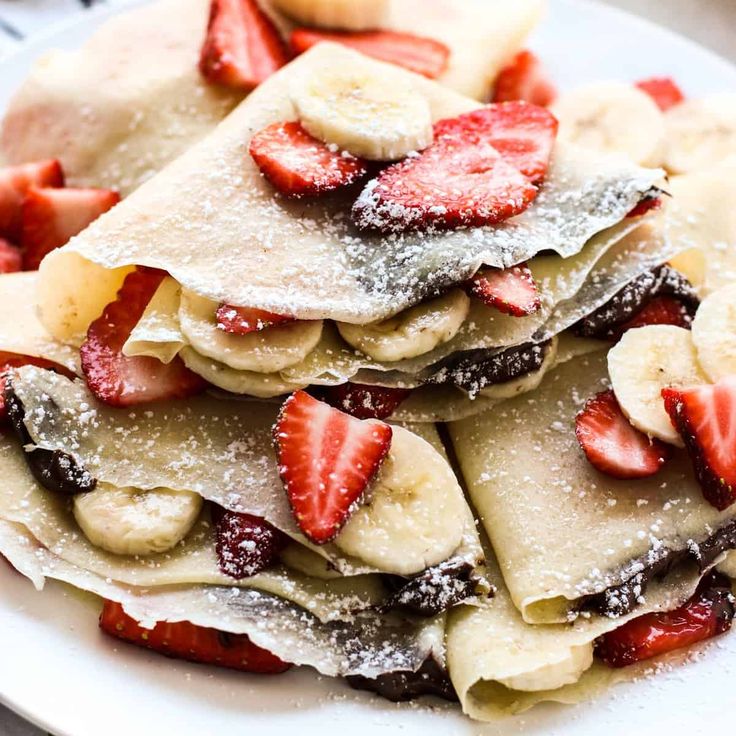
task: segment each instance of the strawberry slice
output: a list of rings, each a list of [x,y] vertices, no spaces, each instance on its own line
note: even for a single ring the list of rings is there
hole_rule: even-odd
[[[352,32],[348,31],[327,31],[308,28],[298,28],[291,33],[290,46],[294,55],[300,54],[317,44],[324,41],[342,44],[370,57],[399,66],[429,78],[437,78],[447,70],[451,51],[446,45],[436,40],[411,34],[384,30]]]
[[[101,316],[90,325],[86,339],[80,350],[82,369],[91,392],[102,402],[117,407],[130,406],[163,400],[188,397],[204,390],[206,383],[203,379],[188,370],[177,356],[169,365],[147,356],[127,357],[122,352],[122,348],[156,290],[166,274],[152,269],[139,269],[127,276],[115,300],[106,307]]]
[[[19,241],[21,237],[22,218],[21,211],[22,202],[31,186],[40,187],[64,187],[64,176],[59,160],[47,160],[0,169],[0,236],[15,242]]]
[[[255,575],[274,564],[290,540],[287,536],[260,517],[248,514],[232,512],[215,506],[212,515],[215,526],[216,548],[219,567],[223,573],[238,580]]]
[[[670,77],[657,77],[638,81],[635,86],[650,96],[662,111],[666,111],[684,101],[685,97],[678,85]]]
[[[152,650],[169,657],[260,674],[278,674],[287,671],[291,666],[266,650],[256,646],[245,634],[232,634],[214,629],[195,625],[186,621],[173,623],[159,622],[151,629],[146,629],[125,613],[121,604],[105,599],[99,622],[101,630],[109,635],[137,646]]]
[[[0,238],[0,274],[4,274],[17,272],[22,269],[22,255],[21,251],[6,240]]]
[[[115,191],[104,189],[56,189],[30,187],[22,204],[22,233],[21,242],[24,252],[24,270],[36,270],[45,256],[50,252],[64,245],[72,237],[78,234],[101,215],[109,210],[120,201],[120,195]]]
[[[505,314],[518,317],[528,316],[538,311],[542,305],[538,289],[531,272],[526,264],[520,264],[507,269],[483,268],[469,281],[468,290],[470,294],[480,299],[487,305],[495,308]]]
[[[719,510],[724,510],[736,500],[736,400],[736,376],[728,376],[716,384],[684,389],[666,388],[662,390],[665,406],[674,426],[682,437],[694,467],[695,473],[707,501]]]
[[[730,630],[734,615],[734,600],[729,579],[720,573],[712,572],[704,578],[692,598],[679,608],[666,612],[652,612],[630,620],[621,627],[603,635],[596,640],[596,654],[609,667],[622,668],[711,638]]]
[[[289,197],[318,196],[352,184],[365,175],[367,171],[366,163],[351,155],[333,149],[311,135],[297,122],[275,123],[258,133],[251,140],[249,153],[263,174],[279,192]]]
[[[385,419],[391,416],[401,403],[411,394],[411,390],[376,386],[353,383],[346,383],[342,385],[326,388],[323,393],[324,400],[332,406],[358,419]]]
[[[287,63],[289,59],[287,50],[278,30],[272,21],[261,9],[256,0],[212,0],[207,33],[201,52],[199,66],[200,72],[208,82],[238,90],[249,92]]]
[[[435,142],[417,156],[410,157],[385,169],[379,176],[368,184],[353,207],[353,218],[360,229],[374,229],[386,232],[401,232],[422,227],[441,229],[482,226],[500,222],[524,211],[537,196],[537,189],[514,164],[515,156],[509,161],[492,145],[495,134],[505,141],[506,128],[499,125],[500,112],[491,106],[454,118],[440,121],[434,126]],[[536,158],[526,149],[520,157],[528,162]]]
[[[392,437],[392,428],[382,422],[359,420],[315,399],[303,391],[297,391],[285,401],[274,429],[274,434],[279,464],[279,471],[298,525],[307,538],[316,544],[323,544],[334,539],[360,501],[366,489],[377,473],[390,448]]]
[[[651,440],[643,433],[632,426],[621,410],[613,391],[608,390],[600,393],[587,401],[582,411],[577,415],[575,431],[579,443],[590,463],[600,472],[615,478],[624,479],[633,479],[649,477],[657,473],[668,459],[670,451],[668,446],[658,440]]]
[[[548,106],[554,101],[557,95],[556,87],[547,74],[540,59],[529,50],[521,50],[507,66],[503,68],[496,79],[492,102],[522,101],[541,106]]]
[[[693,317],[688,307],[676,298],[666,296],[656,297],[631,319],[615,329],[612,335],[612,339],[617,340],[628,330],[649,325],[672,325],[688,329],[692,326]]]
[[[640,217],[652,211],[660,209],[662,205],[662,199],[659,197],[646,197],[639,202],[626,216],[627,218]]]
[[[221,303],[216,312],[217,328],[229,334],[244,335],[254,332],[261,331],[269,327],[294,322],[295,318],[277,314],[260,309],[245,307],[237,307]]]
[[[28,365],[32,365],[41,368],[55,371],[72,379],[75,377],[74,373],[63,366],[52,361],[20,354],[8,352],[0,352],[0,423],[4,422],[7,416],[4,394],[5,390],[6,379],[8,372],[15,368],[19,368]]]

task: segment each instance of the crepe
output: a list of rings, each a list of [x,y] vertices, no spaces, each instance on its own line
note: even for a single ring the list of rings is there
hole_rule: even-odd
[[[606,352],[602,351],[564,363],[547,375],[536,392],[505,402],[501,407],[449,425],[449,432],[471,500],[495,550],[510,596],[526,621],[534,623],[556,623],[577,615],[581,609],[604,611],[614,616],[637,606],[646,594],[647,578],[665,575],[664,581],[692,558],[707,568],[735,543],[731,524],[736,518],[735,506],[721,513],[705,501],[684,451],[677,450],[657,476],[635,481],[621,481],[598,473],[586,459],[575,437],[574,420],[584,401],[607,386]]]
[[[558,144],[544,188],[526,212],[496,226],[431,235],[419,233],[381,237],[355,233],[346,216],[347,202],[340,196],[312,202],[279,199],[246,153],[249,137],[269,124],[297,117],[289,90],[327,67],[398,76],[427,98],[435,120],[475,109],[479,104],[423,78],[363,57],[337,45],[323,44],[307,52],[260,86],[211,134],[64,247],[48,256],[42,265],[39,294],[42,318],[52,334],[63,339],[82,334],[87,325],[80,320],[66,333],[59,325],[79,303],[88,302],[65,277],[86,267],[85,279],[95,280],[107,269],[144,264],[165,270],[183,287],[214,301],[259,308],[305,320],[328,318],[362,325],[393,315],[447,286],[457,284],[474,274],[482,264],[507,267],[549,249],[567,257],[578,253],[592,236],[621,221],[661,175],[658,171],[638,168],[617,157],[600,158]]]
[[[11,102],[0,135],[0,149],[9,162],[18,163],[47,158],[60,158],[71,186],[105,186],[128,194],[210,131],[245,96],[240,92],[207,84],[196,68],[207,25],[210,0],[162,0],[122,13],[106,22],[77,52],[53,51],[39,60]],[[475,98],[484,100],[500,67],[516,52],[540,15],[543,0],[522,0],[510,8],[499,0],[392,0],[386,27],[435,38],[449,46],[451,53],[448,69],[438,81]],[[285,32],[291,25],[276,17]]]

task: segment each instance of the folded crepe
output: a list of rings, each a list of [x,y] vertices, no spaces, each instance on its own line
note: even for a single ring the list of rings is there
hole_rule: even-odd
[[[273,123],[295,118],[294,91],[327,73],[388,78],[408,86],[428,105],[435,120],[476,109],[478,104],[426,79],[367,58],[338,46],[322,43],[267,80],[210,135],[62,249],[49,255],[42,266],[38,293],[42,319],[53,336],[64,342],[80,342],[88,325],[112,298],[125,273],[134,266],[153,266],[171,274],[125,350],[127,355],[152,354],[166,362],[179,351],[187,366],[224,390],[262,397],[279,395],[312,383],[340,384],[363,370],[405,373],[407,385],[424,382],[441,360],[456,354],[546,340],[599,306],[627,282],[671,255],[667,242],[626,216],[642,198],[650,195],[661,172],[637,167],[618,157],[599,157],[558,144],[551,167],[540,194],[525,213],[497,225],[453,231],[382,236],[355,231],[346,217],[347,199],[341,195],[312,202],[279,199],[245,151],[252,134]],[[541,284],[543,308],[531,318],[504,317],[488,307],[475,303],[455,338],[412,359],[385,361],[359,354],[345,342],[346,329],[388,319],[420,305],[431,311],[432,297],[442,293],[467,305],[467,297],[457,287],[482,266],[508,267],[530,259]],[[295,318],[299,321],[247,336],[231,336],[218,329],[214,315],[220,303],[256,308]],[[280,340],[278,352],[268,344],[271,338]],[[79,289],[81,282],[94,284],[93,289]]]
[[[511,599],[527,622],[550,624],[597,612],[613,617],[623,615],[645,604],[654,581],[666,583],[684,567],[694,563],[705,571],[736,545],[736,506],[719,513],[703,497],[686,454],[678,449],[657,475],[641,480],[618,480],[597,472],[584,456],[575,436],[575,417],[586,400],[607,387],[606,350],[568,361],[546,375],[537,391],[509,401],[485,413],[449,425],[449,432],[469,495],[494,548]]]
[[[52,51],[39,60],[9,105],[0,135],[0,156],[12,164],[47,158],[60,158],[71,185],[115,188],[127,195],[206,134],[244,97],[243,93],[207,84],[198,71],[199,52],[205,37],[210,0],[159,0],[109,19],[78,51]],[[433,38],[446,44],[451,52],[448,68],[438,81],[477,99],[485,98],[500,67],[518,50],[541,14],[543,0],[524,0],[509,6],[498,0],[391,0],[387,16],[387,28]],[[264,5],[286,33],[291,24]]]

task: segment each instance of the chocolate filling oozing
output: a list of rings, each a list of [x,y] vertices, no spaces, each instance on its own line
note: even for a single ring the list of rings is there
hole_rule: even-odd
[[[575,332],[582,337],[609,339],[615,337],[617,328],[629,321],[657,297],[666,296],[674,298],[682,304],[688,317],[692,319],[700,303],[696,293],[689,281],[681,274],[666,264],[658,268],[641,275],[625,286],[605,304],[586,317],[580,320],[574,327]]]
[[[394,591],[380,608],[384,611],[399,610],[425,617],[432,617],[478,593],[479,578],[475,575],[473,565],[463,560],[450,559],[426,570],[417,576],[410,579],[389,575],[383,575],[384,584]]]
[[[690,559],[696,560],[701,572],[705,572],[722,553],[736,548],[736,519],[722,527],[700,544],[692,542],[682,550],[667,550],[657,555],[653,560],[651,554],[634,561],[631,566],[636,572],[627,580],[619,585],[610,587],[599,593],[584,596],[577,607],[577,611],[596,613],[613,618],[628,614],[635,609],[651,581],[664,578],[672,569]]]
[[[480,391],[487,387],[507,383],[539,370],[542,366],[550,348],[551,340],[540,343],[526,343],[488,356],[484,351],[478,351],[468,354],[444,367],[428,380],[428,384],[451,384],[467,392],[471,398],[475,398]]]
[[[401,671],[384,674],[374,679],[360,676],[350,676],[346,678],[351,687],[361,690],[371,691],[393,702],[403,702],[412,700],[425,695],[433,695],[452,702],[457,702],[458,698],[446,669],[430,656],[416,672],[408,671]]]
[[[23,453],[31,473],[40,485],[52,492],[64,495],[73,495],[94,491],[98,481],[70,455],[58,450],[48,450],[37,447],[29,452]],[[34,444],[24,423],[25,409],[13,389],[11,376],[7,381],[4,395],[9,421],[22,446]]]

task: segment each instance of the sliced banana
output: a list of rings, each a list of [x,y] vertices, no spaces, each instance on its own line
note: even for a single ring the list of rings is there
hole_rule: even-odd
[[[710,96],[702,99],[688,100],[670,109],[664,116],[666,135],[665,166],[671,173],[688,173],[716,165],[729,156],[736,153],[736,94],[729,93]]]
[[[611,349],[608,355],[608,367],[612,386],[623,412],[640,431],[674,445],[682,446],[682,441],[665,410],[661,392],[663,388],[671,386],[684,387],[705,384],[707,380],[700,367],[690,331],[679,327],[664,325],[652,325],[626,331],[618,344]]]
[[[425,440],[400,427],[394,427],[391,449],[369,493],[367,502],[354,513],[335,540],[336,546],[348,555],[354,556],[384,572],[405,575],[417,573],[448,558],[460,545],[465,530],[466,506],[462,491],[448,462]]]
[[[578,682],[582,674],[593,665],[593,647],[592,642],[578,646],[571,647],[567,658],[553,664],[545,665],[534,671],[497,680],[502,684],[513,690],[532,692],[548,690],[555,690],[564,686]]]
[[[692,337],[697,353],[699,362],[708,378],[714,383],[729,375],[736,375],[736,284],[722,288],[708,296],[701,304],[692,325]]]
[[[665,128],[663,114],[648,95],[629,84],[618,82],[604,82],[582,86],[563,95],[553,104],[552,111],[560,122],[559,139],[598,151],[623,154],[637,164],[655,166],[661,165],[664,152]]]
[[[165,552],[180,542],[191,530],[202,509],[203,499],[193,492],[162,489],[143,491],[132,488],[121,488],[100,482],[95,491],[74,496],[73,511],[78,524],[91,543],[109,552],[122,555],[146,555]]]
[[[327,580],[342,577],[341,573],[335,569],[334,565],[324,557],[302,545],[296,542],[292,542],[280,553],[280,561],[287,566],[310,577]]]
[[[411,80],[387,67],[377,73],[372,65],[368,68],[359,63],[345,69],[321,68],[305,77],[300,75],[292,87],[292,98],[303,126],[315,137],[359,157],[371,160],[392,161],[401,159],[413,152],[426,148],[433,140],[432,116],[428,100],[414,85]]]
[[[462,290],[455,288],[441,296],[422,303],[385,320],[365,325],[356,325],[345,323],[337,323],[338,329],[343,339],[355,348],[377,361],[392,362],[415,357],[429,352],[438,346],[452,339],[457,333],[467,317],[470,306],[470,299]]]
[[[302,361],[318,345],[322,332],[323,321],[300,321],[272,327],[245,335],[233,335],[217,329],[216,318],[217,303],[187,290],[183,290],[179,310],[179,319],[182,332],[191,345],[199,354],[213,359],[236,370],[260,373],[273,373]]]
[[[384,26],[387,19],[389,7],[389,0],[272,0],[272,4],[275,8],[302,25],[329,28],[352,30],[367,30],[380,28]]]
[[[211,384],[231,393],[250,396],[265,399],[289,394],[308,385],[303,383],[295,383],[283,380],[279,373],[260,373],[236,370],[215,360],[201,355],[191,347],[184,347],[179,354],[187,368],[207,380]]]

